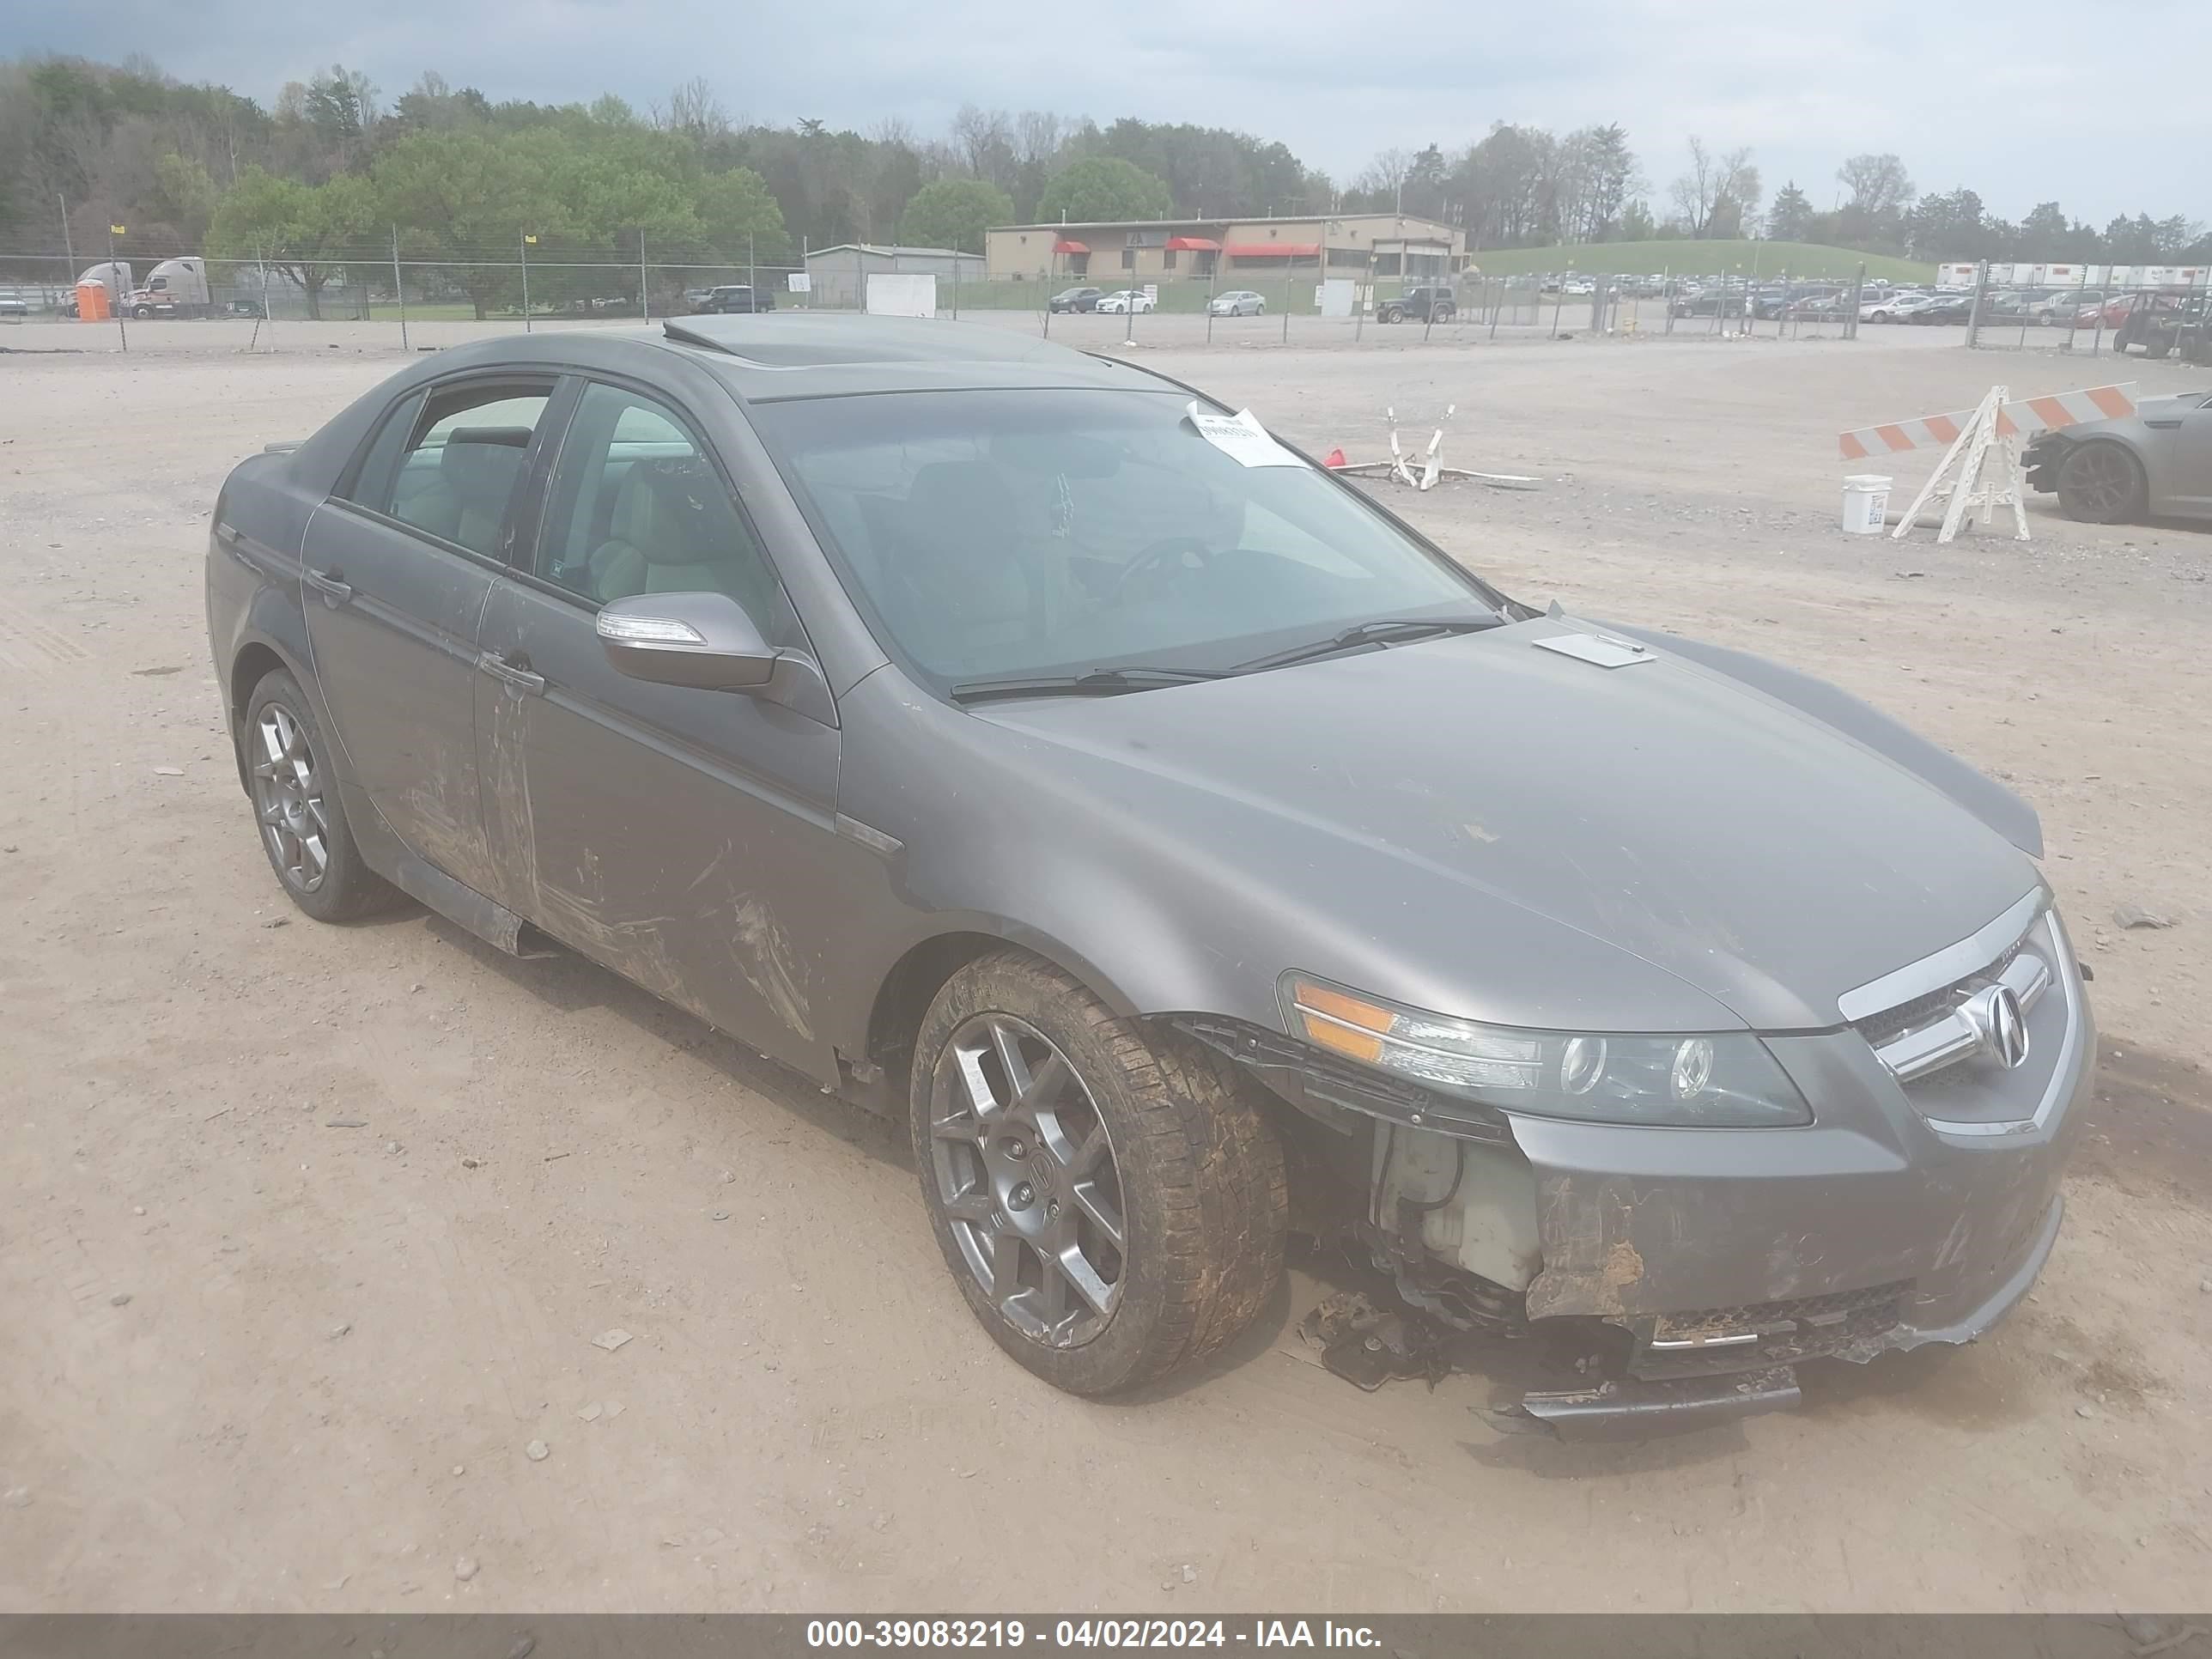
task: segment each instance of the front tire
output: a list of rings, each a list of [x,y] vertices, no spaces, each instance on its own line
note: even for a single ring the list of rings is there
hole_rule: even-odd
[[[330,760],[330,751],[312,707],[294,677],[280,668],[264,676],[249,698],[245,720],[246,769],[264,851],[287,895],[301,909],[319,921],[350,921],[392,907],[401,896],[367,866],[349,831]]]
[[[2141,464],[2133,454],[2118,444],[2107,441],[2077,445],[2062,460],[2056,480],[2061,505],[2069,518],[2080,522],[2113,524],[2130,521],[2141,514],[2146,498],[2146,478]]]
[[[1247,1079],[1195,1042],[1116,1017],[1076,981],[1033,957],[1006,950],[968,963],[939,992],[918,1034],[910,1081],[913,1142],[924,1194],[942,1253],[973,1313],[1011,1357],[1053,1385],[1084,1396],[1122,1391],[1196,1362],[1240,1333],[1264,1306],[1280,1279],[1287,1204],[1281,1150]]]

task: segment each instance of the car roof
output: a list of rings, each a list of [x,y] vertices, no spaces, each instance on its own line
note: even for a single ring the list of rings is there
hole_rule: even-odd
[[[1052,343],[1021,328],[933,319],[797,313],[769,315],[672,319],[662,325],[659,343],[690,354],[746,402],[924,390],[1057,387],[1139,390],[1172,389],[1170,382],[1135,366]]]
[[[568,329],[500,336],[436,351],[410,371],[416,382],[464,371],[517,369],[624,374],[653,382],[673,354],[712,374],[743,404],[895,392],[1055,388],[1170,392],[1189,398],[1193,390],[1146,368],[1048,343],[1022,327],[793,311],[759,314],[684,316],[642,327]]]

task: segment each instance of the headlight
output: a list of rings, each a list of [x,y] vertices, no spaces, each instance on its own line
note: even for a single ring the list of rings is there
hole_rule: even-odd
[[[1748,1032],[1655,1036],[1543,1031],[1500,1026],[1425,1013],[1293,974],[1283,981],[1285,1010],[1291,1031],[1324,1049],[1508,1111],[1532,1115],[1633,1125],[1742,1127],[1802,1125],[1812,1121],[1808,1103],[1760,1040]]]

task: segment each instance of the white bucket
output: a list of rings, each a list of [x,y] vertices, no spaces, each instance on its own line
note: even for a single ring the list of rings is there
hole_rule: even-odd
[[[1884,530],[1889,491],[1893,480],[1886,475],[1853,475],[1843,480],[1842,529],[1847,533],[1879,534]]]

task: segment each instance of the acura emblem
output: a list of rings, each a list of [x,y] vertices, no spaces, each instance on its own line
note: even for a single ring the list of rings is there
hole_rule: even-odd
[[[2019,1067],[2027,1056],[2029,1043],[2024,1013],[2017,994],[2008,987],[1997,984],[1977,993],[1964,1004],[1961,1012],[1972,1026],[1984,1052],[2008,1069]]]

